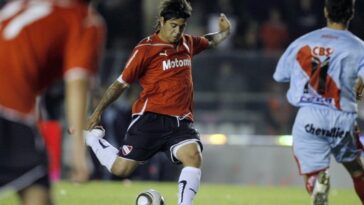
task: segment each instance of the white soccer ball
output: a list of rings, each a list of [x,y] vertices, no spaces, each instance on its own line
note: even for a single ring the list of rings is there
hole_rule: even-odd
[[[153,189],[149,189],[143,192],[138,195],[136,201],[136,205],[165,205],[165,202],[163,197],[160,192],[157,191]]]

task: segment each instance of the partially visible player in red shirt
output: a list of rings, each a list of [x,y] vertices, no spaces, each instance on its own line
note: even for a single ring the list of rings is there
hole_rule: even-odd
[[[89,173],[86,164],[86,147],[83,141],[83,131],[86,115],[86,102],[89,85],[89,77],[96,72],[100,55],[103,49],[105,28],[103,20],[96,11],[92,9],[86,1],[80,0],[20,0],[8,2],[0,11],[0,163],[0,193],[9,189],[16,189],[21,199],[22,204],[48,205],[53,204],[50,193],[50,186],[48,172],[47,154],[37,128],[36,109],[36,98],[56,80],[64,78],[65,82],[66,114],[68,118],[68,123],[74,128],[74,136],[72,136],[72,179],[80,183],[88,179]]]
[[[200,185],[201,170],[200,170],[202,158],[201,154],[202,146],[198,132],[194,129],[192,104],[193,100],[192,65],[191,61],[193,56],[208,48],[215,47],[225,39],[230,34],[230,23],[223,13],[220,17],[218,32],[199,37],[188,35],[183,33],[192,9],[189,2],[185,0],[166,0],[162,2],[157,31],[144,39],[135,47],[130,56],[121,75],[107,90],[89,120],[89,130],[86,136],[86,144],[90,146],[102,164],[112,173],[119,176],[129,176],[140,163],[149,159],[158,152],[164,152],[173,163],[182,163],[184,167],[179,177],[179,205],[190,205]],[[137,80],[143,89],[133,107],[133,119],[129,127],[120,150],[115,148],[102,138],[104,134],[103,130],[94,128],[99,124],[102,113],[108,105],[117,99],[129,85]]]

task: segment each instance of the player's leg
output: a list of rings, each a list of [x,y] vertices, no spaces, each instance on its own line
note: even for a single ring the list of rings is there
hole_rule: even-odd
[[[165,136],[172,131],[169,123],[164,123],[165,116],[154,113],[147,112],[142,115],[135,115],[131,123],[125,136],[120,150],[117,149],[104,139],[105,131],[101,128],[97,128],[90,131],[85,131],[86,136],[85,137],[86,144],[91,147],[101,164],[107,168],[113,174],[121,177],[125,177],[131,174],[140,163],[149,159],[160,150],[164,143],[162,136]]]
[[[313,193],[315,186],[316,182],[319,177],[318,177],[320,174],[321,172],[325,173],[324,172],[328,173],[328,170],[322,170],[322,171],[318,171],[310,173],[304,174],[304,180],[307,192],[311,195]],[[328,174],[327,175],[328,177]]]
[[[355,190],[363,205],[364,203],[364,170],[362,162],[360,156],[362,152],[363,148],[362,144],[361,144],[359,139],[360,135],[360,131],[355,121],[351,124],[352,131],[335,144],[338,145],[333,149],[333,153],[337,161],[342,163],[346,169],[349,173],[353,181]],[[345,120],[348,121],[350,120]]]
[[[298,166],[300,174],[304,176],[305,186],[311,197],[311,201],[313,205],[324,205],[328,203],[328,194],[330,185],[329,182],[329,177],[327,172],[330,162],[330,158],[331,150],[329,145],[328,136],[325,136],[321,130],[330,130],[326,124],[327,120],[325,118],[328,114],[326,110],[303,107],[298,111],[292,132],[293,138],[293,150]],[[320,132],[316,131],[320,129]]]
[[[328,172],[328,170],[321,170],[323,171],[314,172],[309,174],[305,174],[305,180],[306,188],[308,192],[311,196],[311,201],[312,205],[327,205],[328,203],[328,196],[330,188],[330,180]]]
[[[115,175],[121,177],[126,177],[132,174],[137,167],[140,163],[140,162],[132,160],[130,160],[120,157],[118,157],[115,161],[112,167],[111,172]]]
[[[41,137],[35,127],[16,122],[10,121],[0,117],[0,193],[9,189],[17,191],[23,205],[29,205],[35,204],[44,205],[51,205],[52,201],[50,191],[50,183],[48,175],[48,170],[47,155]]]
[[[202,163],[202,155],[201,151],[200,146],[197,142],[195,142],[191,141],[193,142],[188,142],[185,144],[180,145],[180,147],[178,146],[175,147],[176,158],[182,163],[184,167],[191,167],[200,168]]]
[[[179,183],[179,190],[178,201],[179,205],[191,205],[194,198],[198,191],[200,184],[201,175],[202,153],[202,145],[200,141],[199,134],[194,128],[193,122],[186,120],[181,120],[172,119],[171,122],[175,124],[176,127],[168,143],[169,150],[166,154],[171,157],[172,162],[178,163],[182,163],[184,167],[181,171],[178,183]]]
[[[364,172],[363,165],[361,161],[360,156],[358,156],[354,161],[350,162],[344,162],[343,164],[346,169],[349,173],[352,178],[354,185],[355,190],[363,205],[364,205]]]
[[[360,130],[356,123],[354,123],[354,130],[352,136],[348,142],[344,144],[346,152],[348,153],[347,156],[350,157],[350,155],[354,155],[353,160],[352,160],[348,162],[341,162],[349,173],[353,181],[354,187],[356,192],[362,203],[363,205],[364,203],[364,168],[361,160],[360,155],[363,149],[363,145],[361,143],[359,138],[360,136]],[[340,158],[337,160],[343,160],[341,161],[345,160]]]
[[[174,150],[176,158],[182,163],[184,167],[181,172],[178,183],[179,183],[179,205],[191,205],[194,198],[198,190],[200,185],[201,173],[201,169],[200,169],[202,161],[202,156],[200,146],[197,142],[193,142],[180,145],[180,147],[177,146]]]
[[[22,190],[18,193],[20,197],[22,204],[23,205],[32,205],[36,204],[43,205],[53,205],[52,200],[50,197],[51,196],[50,189],[43,186],[37,185],[33,185],[31,186],[26,188]]]
[[[31,205],[35,204],[46,205],[53,205],[53,201],[51,197],[51,186],[49,180],[49,176],[47,175],[43,177],[42,177],[29,186],[22,189],[18,192],[18,196],[19,195],[23,205]],[[21,177],[22,178],[28,174],[32,172],[30,172],[29,172]]]
[[[109,172],[115,175],[122,177],[126,177],[130,175],[135,169],[138,166],[139,162],[123,158],[118,155],[119,152],[120,151],[103,138],[105,134],[104,130],[100,128],[96,128],[89,131],[85,131],[85,139],[86,143],[92,150],[101,164],[107,168]]]

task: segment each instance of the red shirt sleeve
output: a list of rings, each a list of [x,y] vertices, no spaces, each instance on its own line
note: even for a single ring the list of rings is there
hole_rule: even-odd
[[[131,84],[135,81],[139,79],[140,77],[144,72],[146,66],[144,66],[145,61],[146,57],[145,50],[143,47],[139,47],[137,46],[133,51],[128,60],[126,64],[122,73],[122,80],[129,84]]]
[[[209,43],[207,39],[203,37],[192,36],[192,42],[193,48],[192,55],[195,55],[208,48]]]
[[[84,15],[73,16],[70,23],[68,36],[66,41],[65,56],[65,60],[64,73],[70,70],[75,69],[83,69],[90,73],[96,73],[99,66],[101,55],[104,49],[105,33],[106,31],[103,19],[95,12],[81,10],[85,12]]]

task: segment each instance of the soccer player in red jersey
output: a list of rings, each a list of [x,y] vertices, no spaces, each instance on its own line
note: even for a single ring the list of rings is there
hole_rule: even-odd
[[[47,156],[41,137],[37,129],[36,108],[36,98],[56,80],[61,78],[65,80],[66,111],[68,122],[74,128],[74,136],[72,136],[72,179],[80,183],[88,179],[89,173],[86,164],[86,148],[84,144],[82,131],[86,120],[86,102],[89,83],[89,76],[96,72],[100,53],[103,49],[104,41],[105,26],[102,18],[84,0],[48,0],[22,0],[20,1],[12,1],[5,5],[0,12],[0,164],[0,193],[9,189],[14,189],[18,191],[22,204],[48,205],[53,204],[50,193]]]
[[[193,124],[192,103],[193,99],[192,66],[191,60],[193,56],[208,48],[215,47],[225,39],[230,34],[230,23],[224,14],[221,14],[219,21],[219,32],[208,34],[202,37],[191,36],[183,33],[192,9],[189,2],[185,0],[167,0],[162,2],[158,27],[156,33],[143,39],[133,50],[120,77],[108,88],[89,120],[89,131],[86,131],[86,144],[90,146],[102,165],[115,175],[122,176],[129,176],[140,163],[149,159],[158,152],[164,152],[173,163],[182,163],[184,167],[181,172],[179,179],[179,205],[190,205],[200,185],[201,170],[200,170],[202,158],[201,154],[202,146],[198,133],[195,129]],[[120,150],[116,149],[103,138],[105,132],[100,129],[95,129],[99,123],[101,115],[108,105],[117,99],[129,85],[138,80],[143,89],[133,106],[133,119],[129,127]]]

